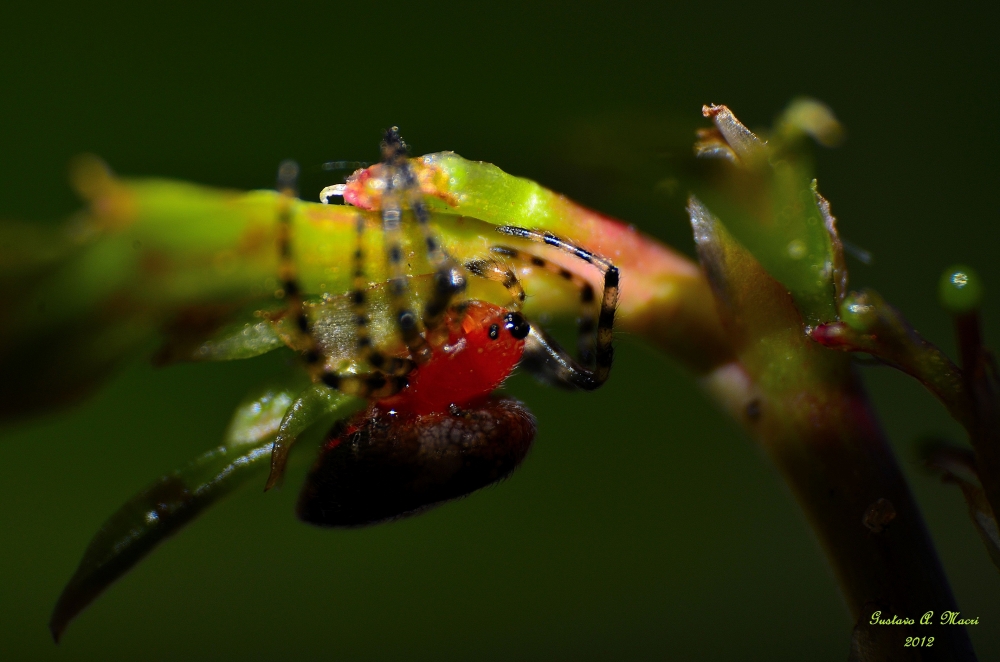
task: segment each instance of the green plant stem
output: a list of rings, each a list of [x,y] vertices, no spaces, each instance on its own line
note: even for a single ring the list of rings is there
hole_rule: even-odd
[[[879,639],[877,650],[866,652],[859,660],[895,659],[907,636],[935,636],[935,646],[920,652],[927,660],[975,660],[965,627],[937,625],[940,613],[958,609],[922,518],[848,355],[811,340],[798,307],[784,285],[775,280],[761,265],[696,198],[689,205],[699,256],[736,360],[722,364],[701,378],[706,391],[758,442],[793,491],[828,556],[856,625],[855,636]],[[886,617],[912,618],[916,624],[922,615],[933,610],[932,625],[865,630],[876,610]]]
[[[933,609],[935,626],[919,629],[920,636],[935,636],[935,646],[921,652],[927,660],[975,660],[975,655],[965,627],[937,625],[942,611],[959,611],[920,512],[866,395],[854,373],[823,394],[823,416],[811,417],[805,394],[797,393],[786,399],[768,402],[776,411],[755,421],[747,412],[747,403],[761,397],[760,390],[738,363],[719,367],[702,379],[702,384],[715,401],[723,405],[762,448],[792,490],[824,548],[854,620],[868,620],[875,608],[916,619]],[[879,498],[890,501],[896,515],[887,528],[877,533],[863,525],[865,514]]]

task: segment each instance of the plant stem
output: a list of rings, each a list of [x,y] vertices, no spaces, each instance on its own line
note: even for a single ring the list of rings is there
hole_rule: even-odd
[[[769,401],[770,415],[760,415],[760,390],[739,364],[733,363],[715,369],[701,381],[710,395],[730,412],[765,451],[792,490],[824,548],[853,618],[860,622],[869,620],[874,609],[916,619],[932,610],[934,625],[918,628],[921,636],[935,636],[935,646],[920,651],[927,660],[976,660],[966,628],[938,624],[942,611],[959,611],[920,512],[856,375],[851,370],[841,384],[823,389],[823,412],[812,412],[808,394],[797,394],[784,401]],[[863,524],[867,511],[880,499],[888,500],[897,515],[878,534]],[[754,410],[748,410],[748,402],[758,402]]]

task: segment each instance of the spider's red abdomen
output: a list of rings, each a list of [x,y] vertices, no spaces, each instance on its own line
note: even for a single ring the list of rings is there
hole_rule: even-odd
[[[378,402],[381,409],[394,411],[403,416],[428,414],[447,411],[452,404],[461,408],[491,393],[499,387],[521,359],[525,346],[522,334],[510,332],[506,309],[487,302],[475,300],[468,302],[462,315],[450,315],[446,321],[448,337],[446,342],[434,347],[431,360],[410,373],[408,386],[398,394]]]

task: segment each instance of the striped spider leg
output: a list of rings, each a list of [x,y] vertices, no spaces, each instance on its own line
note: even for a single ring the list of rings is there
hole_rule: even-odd
[[[557,386],[587,390],[595,390],[604,384],[609,377],[613,358],[613,329],[619,292],[620,270],[608,259],[550,233],[511,226],[501,226],[496,229],[502,234],[550,246],[594,266],[603,274],[603,292],[598,306],[593,286],[584,278],[570,270],[527,251],[504,245],[492,246],[493,253],[511,261],[547,270],[572,283],[578,288],[582,312],[578,319],[578,352],[579,360],[575,360],[544,331],[533,324],[527,339],[522,367],[546,382]]]
[[[279,169],[278,189],[281,193],[278,223],[279,269],[286,308],[285,315],[294,321],[295,331],[306,348],[303,355],[308,368],[314,379],[349,395],[365,398],[388,396],[401,390],[407,383],[405,375],[413,368],[413,362],[406,360],[388,359],[373,347],[367,329],[368,323],[366,295],[364,289],[365,279],[363,237],[365,228],[364,219],[359,213],[357,224],[357,242],[354,254],[354,289],[351,294],[353,310],[355,317],[358,356],[372,366],[372,372],[353,374],[336,372],[328,368],[326,355],[315,333],[314,322],[307,312],[291,248],[291,221],[296,193],[297,165],[286,160]]]
[[[382,225],[391,277],[389,285],[396,324],[413,360],[420,364],[429,360],[431,351],[426,338],[421,337],[415,314],[407,308],[404,302],[407,288],[407,282],[400,239],[403,202],[410,208],[421,230],[427,257],[434,271],[432,292],[425,304],[422,319],[425,331],[429,334],[438,328],[452,299],[465,290],[465,273],[446,252],[428,224],[430,216],[409,161],[408,147],[399,134],[398,127],[392,127],[386,131],[381,145],[383,190],[381,211]]]

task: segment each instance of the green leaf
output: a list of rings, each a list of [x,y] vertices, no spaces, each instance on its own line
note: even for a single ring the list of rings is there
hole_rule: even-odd
[[[753,254],[738,242],[723,223],[710,212],[696,197],[692,196],[688,208],[699,258],[711,285],[718,309],[732,346],[752,374],[772,373],[794,363],[787,359],[797,354],[799,348],[806,345],[802,331],[802,318],[788,292],[766,271]]]
[[[282,422],[292,407],[295,392],[301,388],[269,386],[245,400],[236,410],[222,445],[202,455],[183,468],[159,479],[129,500],[107,520],[88,545],[79,566],[61,594],[50,621],[51,634],[58,641],[69,622],[115,581],[126,573],[168,537],[176,533],[213,504],[236,489],[256,479],[262,480],[271,463],[272,447]],[[355,399],[340,395],[334,404],[326,403],[322,413],[346,416]],[[339,411],[336,405],[344,405],[344,411]],[[316,415],[309,422],[316,422]]]
[[[710,106],[703,111],[716,125],[715,129],[703,131],[695,152],[702,156],[724,158],[712,183],[698,187],[698,195],[717,217],[723,220],[733,236],[753,254],[764,268],[790,292],[805,320],[811,326],[837,319],[837,304],[847,284],[841,245],[828,203],[819,195],[810,160],[798,140],[772,143],[764,142],[737,120],[726,106]]]

